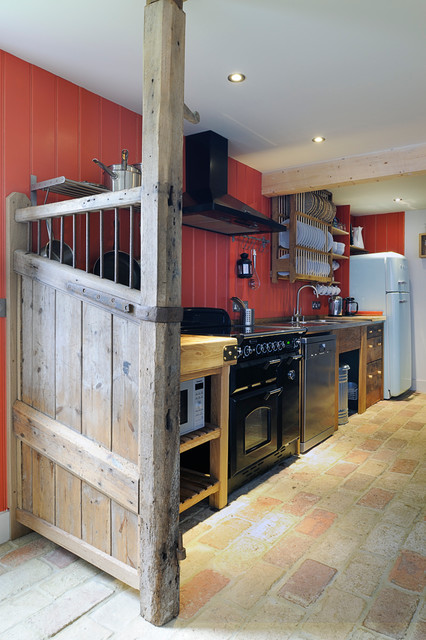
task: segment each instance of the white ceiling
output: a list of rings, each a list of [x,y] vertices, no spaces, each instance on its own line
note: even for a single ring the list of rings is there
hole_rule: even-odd
[[[426,0],[189,0],[183,4],[186,15],[186,62],[185,103],[202,117],[199,125],[185,124],[185,134],[211,129],[228,138],[230,155],[263,172],[426,142],[426,92],[425,71],[426,49]],[[144,0],[16,0],[0,2],[1,48],[141,114],[143,26]],[[426,209],[426,179],[424,175],[337,189],[332,193],[337,204],[351,204],[352,213],[375,213],[396,210]],[[248,77],[243,85],[233,85],[227,81],[228,74],[237,69]],[[310,141],[314,135],[325,135],[326,142],[317,146]],[[402,203],[393,203],[395,195],[404,198]]]

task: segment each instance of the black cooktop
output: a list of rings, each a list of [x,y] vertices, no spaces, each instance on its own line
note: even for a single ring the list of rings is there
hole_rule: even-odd
[[[295,327],[290,323],[284,323],[280,326],[264,325],[255,325],[251,326],[239,325],[232,325],[229,314],[224,309],[205,307],[185,307],[183,310],[183,318],[181,326],[182,333],[198,335],[224,335],[243,338],[246,337],[257,337],[269,335],[291,334],[302,334],[306,332],[306,328]]]

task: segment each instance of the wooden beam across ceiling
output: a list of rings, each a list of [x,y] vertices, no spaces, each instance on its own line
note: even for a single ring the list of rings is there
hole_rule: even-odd
[[[413,175],[426,174],[426,144],[419,144],[389,150],[377,153],[345,157],[336,160],[300,166],[263,174],[262,181],[262,194],[267,197],[333,188],[370,182],[374,182],[406,175]]]

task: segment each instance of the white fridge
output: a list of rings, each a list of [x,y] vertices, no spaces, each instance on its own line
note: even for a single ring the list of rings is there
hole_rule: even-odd
[[[410,389],[412,382],[411,306],[408,261],[404,256],[393,252],[384,252],[350,256],[350,295],[359,303],[359,310],[366,311],[382,311],[386,319],[384,326],[384,395],[386,399],[397,396]]]

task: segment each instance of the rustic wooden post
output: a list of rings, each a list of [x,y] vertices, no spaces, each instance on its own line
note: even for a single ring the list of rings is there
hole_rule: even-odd
[[[141,615],[156,626],[164,624],[177,616],[179,609],[179,569],[177,557],[179,497],[179,425],[178,414],[180,367],[181,244],[181,213],[184,83],[184,57],[185,15],[182,9],[183,0],[147,0],[145,8],[144,32],[143,121],[141,217],[141,304],[156,308],[156,320],[140,324],[140,407],[140,583]]]

